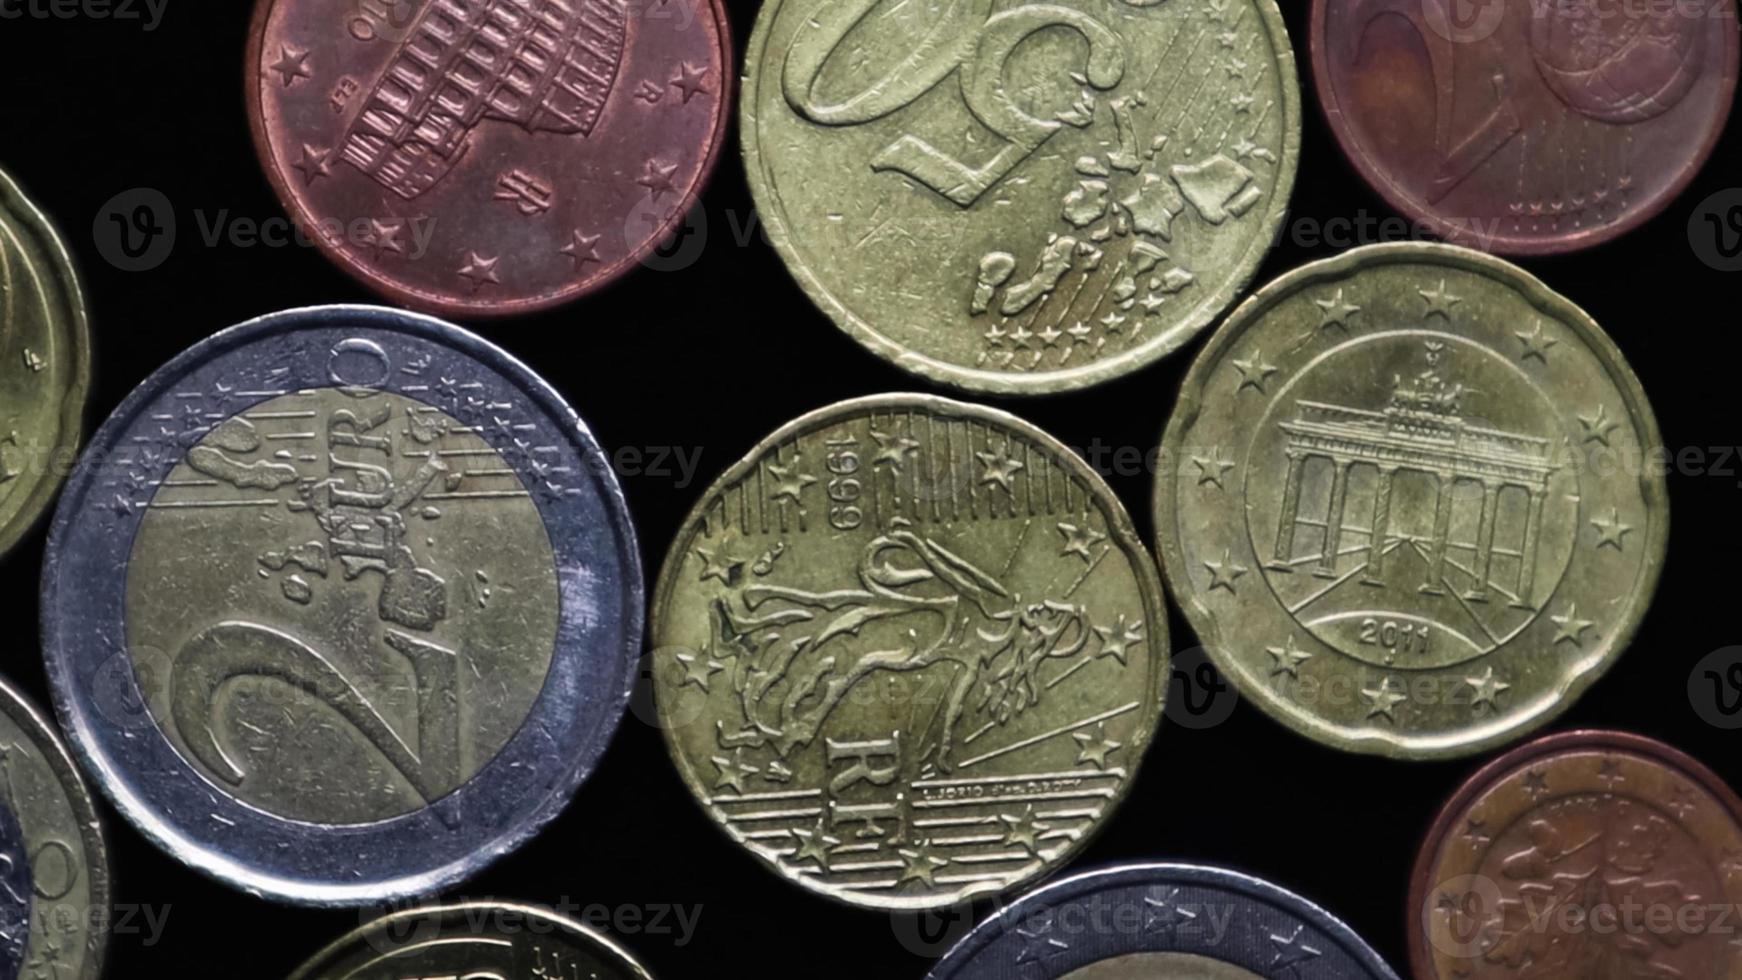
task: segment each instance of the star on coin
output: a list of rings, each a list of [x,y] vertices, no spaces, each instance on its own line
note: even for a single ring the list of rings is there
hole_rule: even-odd
[[[1321,956],[1322,952],[1316,948],[1299,942],[1305,930],[1305,925],[1297,925],[1289,936],[1272,933],[1269,938],[1274,947],[1274,956],[1270,967],[1272,971],[1286,970],[1298,977],[1300,965]],[[1283,974],[1279,972],[1274,975],[1279,977]]]
[[[1106,739],[1105,723],[1099,723],[1094,734],[1086,732],[1075,732],[1072,737],[1079,745],[1079,753],[1076,763],[1080,765],[1086,763],[1094,765],[1097,769],[1104,770],[1108,769],[1108,758],[1109,754],[1122,747],[1122,743]]]
[[[730,554],[724,547],[713,550],[697,547],[694,554],[704,561],[699,580],[704,581],[716,578],[728,587],[735,586],[742,576],[742,570],[747,561]]]
[[[1170,934],[1189,924],[1198,917],[1198,913],[1182,907],[1176,902],[1181,890],[1176,887],[1163,893],[1163,889],[1155,888],[1144,899],[1145,931],[1156,931]]]
[[[1606,758],[1600,765],[1598,779],[1604,782],[1607,788],[1613,790],[1615,784],[1627,781],[1626,777],[1621,773],[1619,763],[1611,758]]]
[[[1494,710],[1498,709],[1497,699],[1501,693],[1510,689],[1511,685],[1496,678],[1494,668],[1488,667],[1482,676],[1466,678],[1466,684],[1473,689],[1471,704],[1473,709],[1479,713],[1484,707]]]
[[[1096,655],[1097,658],[1111,656],[1122,664],[1127,663],[1127,657],[1130,646],[1143,642],[1145,622],[1140,619],[1129,623],[1122,612],[1116,618],[1113,627],[1095,627],[1095,632],[1102,638],[1103,645]]]
[[[981,464],[982,470],[979,482],[984,485],[996,484],[1008,493],[1013,493],[1013,480],[1016,474],[1025,468],[1025,464],[1009,456],[1009,446],[994,452],[979,452],[975,454]]]
[[[587,236],[579,228],[572,230],[572,241],[558,251],[570,258],[574,264],[574,268],[578,270],[589,262],[599,264],[603,262],[597,251],[597,246],[603,236],[598,234]]]
[[[376,258],[380,260],[385,254],[400,255],[405,254],[405,245],[399,237],[404,228],[401,222],[394,220],[385,221],[377,219],[370,219],[370,229],[363,242],[372,249]]]
[[[872,465],[891,465],[897,473],[902,472],[906,460],[920,448],[920,443],[916,440],[893,433],[886,433],[872,428],[869,435],[878,444],[878,450],[872,461]]]
[[[710,682],[713,675],[724,669],[724,665],[715,660],[697,655],[680,653],[676,659],[684,665],[684,675],[679,685],[680,691],[683,687],[693,685],[705,693],[710,693]]]
[[[1285,675],[1299,679],[1299,667],[1314,657],[1311,652],[1297,649],[1291,632],[1286,638],[1284,646],[1267,648],[1266,652],[1273,658],[1274,662],[1270,677]]]
[[[1394,687],[1395,678],[1386,677],[1377,689],[1364,688],[1361,692],[1362,697],[1369,703],[1367,718],[1383,717],[1395,723],[1395,708],[1409,699],[1403,690]]]
[[[1569,643],[1576,648],[1583,648],[1584,634],[1595,625],[1594,621],[1581,619],[1577,616],[1576,603],[1569,602],[1563,615],[1549,617],[1556,627],[1556,635],[1553,642],[1556,646],[1561,643]]]
[[[1461,836],[1473,846],[1478,848],[1490,842],[1493,838],[1485,832],[1486,824],[1479,820],[1471,819],[1466,821],[1466,826]]]
[[[1598,518],[1590,521],[1599,534],[1597,548],[1609,546],[1620,552],[1625,552],[1625,536],[1636,529],[1622,522],[1618,508],[1612,508],[1611,516],[1607,519]]]
[[[1666,804],[1667,808],[1674,812],[1677,818],[1685,821],[1692,812],[1697,808],[1694,791],[1686,785],[1681,785],[1676,787],[1672,794],[1673,799]]]
[[[1235,462],[1221,459],[1219,452],[1207,457],[1193,457],[1192,462],[1199,472],[1197,486],[1213,485],[1219,489],[1226,490],[1224,479],[1229,471],[1235,467]]]
[[[1048,830],[1045,824],[1036,817],[1033,804],[1028,804],[1020,815],[999,814],[998,819],[1006,827],[1002,842],[1003,846],[1020,846],[1032,854],[1038,855],[1039,837]]]
[[[1202,565],[1211,573],[1211,581],[1206,591],[1211,592],[1223,588],[1231,594],[1236,594],[1235,582],[1249,572],[1248,568],[1238,564],[1232,559],[1231,550],[1225,549],[1221,562],[1205,560]]]
[[[1053,324],[1048,324],[1046,328],[1041,331],[1036,335],[1045,347],[1050,348],[1056,347],[1065,334]]]
[[[485,284],[499,284],[500,280],[496,268],[500,257],[485,257],[472,250],[468,255],[468,261],[459,269],[457,274],[471,283],[473,292],[478,292]]]
[[[656,159],[650,158],[646,163],[645,172],[636,182],[647,189],[652,201],[656,202],[668,193],[675,193],[676,189],[672,179],[678,168],[677,164],[662,164]]]
[[[1538,318],[1531,333],[1519,331],[1514,334],[1524,347],[1519,360],[1524,361],[1534,358],[1546,365],[1548,361],[1547,353],[1559,343],[1556,338],[1544,336],[1544,322]]]
[[[711,761],[719,772],[714,789],[717,791],[729,788],[741,796],[745,791],[746,779],[760,772],[759,768],[744,763],[742,759],[743,749],[736,749],[732,757],[716,756],[711,757]]]
[[[789,828],[789,834],[799,841],[797,849],[791,857],[792,862],[800,864],[809,861],[815,861],[820,868],[825,871],[829,870],[829,857],[831,848],[841,843],[840,839],[828,834],[824,816],[819,816],[815,828],[808,830],[801,828]]]
[[[807,473],[798,472],[798,462],[795,456],[794,461],[784,466],[771,462],[766,465],[766,470],[776,483],[771,496],[774,500],[788,499],[802,505],[802,493],[808,487],[817,482],[817,478]]]
[[[1013,349],[1020,350],[1031,350],[1035,335],[1024,326],[1018,325],[1009,335],[1009,340]]]
[[[1087,344],[1094,331],[1085,323],[1080,321],[1065,331],[1071,338],[1073,346]]]
[[[1523,782],[1524,792],[1535,800],[1547,795],[1548,791],[1546,777],[1541,771],[1532,769],[1526,772]]]
[[[1051,935],[1052,923],[1050,916],[1046,921],[1026,930],[1019,926],[1016,931],[1023,944],[1023,948],[1019,950],[1015,958],[1016,965],[1041,962],[1048,958],[1057,956],[1069,950],[1069,944]]]
[[[1233,367],[1242,377],[1236,389],[1236,394],[1250,387],[1262,395],[1267,393],[1265,386],[1269,379],[1279,372],[1278,368],[1264,361],[1262,353],[1255,350],[1253,355],[1246,359],[1233,361]]]
[[[301,172],[306,186],[311,185],[317,180],[330,175],[332,167],[329,157],[329,150],[304,143],[300,147],[301,159],[291,164],[293,168]]]
[[[917,880],[927,887],[935,887],[935,872],[949,863],[947,859],[934,855],[930,840],[921,840],[911,849],[901,849],[897,852],[905,862],[897,881],[898,885]]]
[[[310,52],[282,43],[279,59],[267,70],[280,73],[284,88],[291,88],[298,80],[313,77],[306,63]]]
[[[1578,419],[1583,429],[1583,441],[1594,442],[1606,447],[1611,447],[1610,437],[1620,425],[1609,419],[1605,405],[1599,403],[1595,413],[1588,417],[1581,414]]]
[[[1126,317],[1117,313],[1111,312],[1099,321],[1108,333],[1115,335],[1119,333],[1123,325],[1126,321]]]
[[[1067,523],[1058,523],[1057,528],[1064,540],[1060,556],[1076,555],[1091,565],[1094,561],[1093,546],[1106,539],[1106,535],[1086,525],[1078,525]]]
[[[1455,295],[1449,291],[1447,281],[1442,278],[1437,289],[1433,290],[1418,290],[1419,296],[1428,303],[1428,307],[1424,317],[1429,318],[1437,314],[1450,320],[1453,308],[1462,302],[1462,298]]]
[[[1356,314],[1362,312],[1362,307],[1347,302],[1345,296],[1346,290],[1340,287],[1333,298],[1313,301],[1321,312],[1320,331],[1335,327],[1345,333],[1349,331],[1349,321]]]
[[[712,91],[707,85],[705,80],[709,69],[705,66],[698,67],[688,62],[683,62],[668,84],[677,89],[683,95],[683,103],[687,105],[695,95],[708,93]]]

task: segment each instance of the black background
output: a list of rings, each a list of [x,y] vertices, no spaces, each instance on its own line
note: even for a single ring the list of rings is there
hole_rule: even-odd
[[[205,246],[194,213],[266,220],[282,213],[260,172],[244,117],[242,60],[251,10],[244,1],[170,0],[162,25],[84,19],[0,21],[0,162],[59,226],[83,274],[98,351],[89,418],[94,426],[151,370],[214,330],[284,307],[375,299],[311,248]],[[781,422],[839,398],[925,386],[863,351],[809,305],[765,242],[736,240],[753,213],[734,137],[703,200],[710,233],[697,261],[678,272],[639,270],[609,290],[543,316],[472,325],[531,364],[562,391],[608,447],[680,447],[703,455],[695,486],[670,475],[624,475],[651,576],[680,521],[705,484]],[[1343,916],[1401,970],[1404,964],[1406,878],[1421,835],[1439,805],[1480,761],[1408,765],[1321,750],[1244,706],[1211,730],[1164,727],[1128,800],[1073,868],[1137,859],[1177,859],[1243,868],[1303,893]],[[920,977],[928,967],[889,916],[839,908],[783,883],[717,831],[676,777],[657,729],[631,714],[599,770],[550,830],[455,893],[609,907],[702,906],[690,943],[636,929],[618,935],[657,975]],[[1742,141],[1727,139],[1692,189],[1643,230],[1587,254],[1524,263],[1606,325],[1644,381],[1671,451],[1737,445],[1735,280],[1702,264],[1690,245],[1690,219],[1707,196],[1741,182]],[[1672,472],[1673,529],[1667,570],[1643,631],[1619,665],[1554,728],[1615,727],[1662,738],[1702,758],[1733,784],[1742,773],[1735,737],[1704,723],[1689,702],[1688,675],[1705,654],[1736,641],[1738,462],[1722,473]],[[177,865],[105,808],[119,903],[168,907],[168,927],[154,946],[138,933],[114,938],[112,976],[278,977],[359,919],[358,913],[287,909],[235,893]],[[1002,403],[1074,446],[1151,448],[1157,440],[1194,347],[1150,369],[1084,394]],[[112,196],[139,186],[159,189],[173,202],[181,234],[169,261],[147,273],[118,272],[97,254],[92,221]],[[1306,72],[1305,146],[1295,219],[1392,215],[1345,163],[1316,108]],[[0,669],[40,703],[48,702],[37,639],[35,598],[43,535],[40,528],[0,564],[6,645]],[[1260,282],[1333,251],[1286,240],[1265,262]],[[1150,476],[1127,473],[1111,479],[1147,536]],[[730,15],[741,54],[756,8],[741,2]],[[1305,38],[1306,8],[1298,4],[1285,15],[1297,45]],[[1176,612],[1175,647],[1194,642]]]

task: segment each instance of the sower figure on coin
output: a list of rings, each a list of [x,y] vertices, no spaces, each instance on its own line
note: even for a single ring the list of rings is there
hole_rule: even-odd
[[[409,306],[452,315],[491,316],[530,312],[574,299],[628,272],[682,221],[698,196],[724,142],[732,77],[725,13],[718,0],[645,3],[624,0],[430,0],[418,3],[359,4],[353,0],[259,0],[248,55],[247,99],[257,149],[277,194],[296,221],[337,264],[373,289]]]
[[[21,193],[8,176],[0,171],[0,555],[4,555],[46,510],[77,452],[89,383],[91,355],[84,300],[64,246],[46,219]]]
[[[1161,559],[1174,593],[1224,675],[1266,712],[1307,736],[1339,748],[1409,758],[1460,756],[1514,740],[1563,712],[1626,648],[1655,589],[1669,532],[1663,449],[1645,393],[1613,343],[1589,316],[1510,263],[1451,245],[1369,247],[1299,269],[1260,291],[1221,327],[1194,364],[1166,433],[1155,510]]]
[[[1334,131],[1354,165],[1390,203],[1452,242],[1501,254],[1566,253],[1613,239],[1660,213],[1689,183],[1713,150],[1730,114],[1737,79],[1739,46],[1735,0],[1689,0],[1673,3],[1619,3],[1608,0],[1492,0],[1477,5],[1451,0],[1314,0],[1311,42],[1317,89]]]
[[[683,779],[726,833],[790,881],[852,905],[887,909],[930,909],[1034,880],[1077,852],[1125,795],[1159,722],[1168,670],[1167,629],[1159,578],[1122,507],[1098,475],[1056,441],[1009,414],[921,395],[886,395],[841,403],[800,418],[768,438],[704,495],[666,557],[654,606],[654,682],[661,723]]]
[[[463,879],[526,839],[557,814],[595,764],[625,707],[642,638],[642,573],[627,510],[603,452],[559,396],[517,361],[465,331],[426,317],[369,307],[322,307],[277,314],[223,332],[183,353],[134,392],[101,429],[63,499],[48,546],[42,600],[45,651],[58,709],[74,742],[121,813],[178,859],[255,894],[306,904],[356,904],[430,892]]]

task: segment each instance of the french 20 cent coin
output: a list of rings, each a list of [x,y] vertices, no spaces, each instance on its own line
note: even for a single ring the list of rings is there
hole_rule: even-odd
[[[1310,36],[1316,87],[1333,130],[1358,171],[1394,206],[1452,242],[1503,254],[1532,255],[1575,251],[1614,239],[1662,212],[1706,163],[1729,119],[1738,75],[1739,47],[1736,0],[1689,0],[1677,3],[1615,3],[1608,0],[1502,0],[1471,5],[1451,0],[1314,0]]]
[[[651,975],[624,950],[599,932],[540,908],[507,903],[476,902],[429,908],[408,909],[373,920],[332,943],[292,973],[290,980],[373,980],[378,977],[458,977],[473,980],[532,977],[554,980],[652,980]]]
[[[1024,395],[1078,389],[1136,370],[1178,348],[1232,305],[1275,242],[1294,186],[1301,138],[1300,100],[1294,55],[1274,0],[1094,0],[1074,4],[970,2],[887,6],[872,0],[776,0],[763,5],[750,45],[741,97],[744,150],[749,181],[770,238],[801,286],[840,328],[878,355],[926,378],[977,391]]]
[[[720,0],[644,3],[633,0],[434,0],[370,3],[353,0],[259,0],[250,35],[246,96],[256,147],[273,188],[300,228],[347,273],[401,304],[457,316],[500,316],[545,309],[586,294],[634,269],[685,219],[719,156],[725,138],[732,73],[727,21]]]
[[[1345,924],[1303,898],[1268,882],[1219,868],[1168,864],[1139,864],[1105,868],[1064,879],[1030,893],[977,926],[928,973],[928,980],[1004,980],[1015,976],[1040,980],[1147,980],[1161,977],[1201,980],[1396,980],[1396,974]]]
[[[1115,495],[1083,461],[1045,433],[1006,413],[921,395],[887,395],[843,402],[802,417],[769,437],[707,490],[666,556],[654,604],[654,689],[661,723],[682,778],[721,828],[774,871],[810,890],[859,907],[912,910],[939,907],[1034,880],[1077,853],[1125,795],[1159,722],[1169,670],[1166,620],[1159,577]]]
[[[1742,949],[1737,945],[1734,916],[1742,901],[1742,802],[1712,771],[1675,749],[1637,735],[1583,730],[1537,740],[1491,763],[1461,788],[1438,817],[1418,857],[1410,891],[1410,956],[1416,980],[1497,980],[1524,977],[1637,977],[1734,978],[1742,975]]]
[[[103,834],[89,794],[72,759],[50,722],[8,684],[0,681],[0,977],[55,977],[61,980],[95,980],[102,972],[110,919],[110,882]]]
[[[1617,348],[1589,316],[1514,265],[1445,244],[1407,244],[1363,248],[1289,273],[1239,308],[1194,363],[1167,431],[1155,509],[1162,563],[1174,593],[1222,672],[1267,713],[1312,739],[1344,749],[1409,758],[1457,757],[1510,741],[1558,716],[1625,650],[1654,591],[1665,550],[1668,516],[1660,436],[1645,394]]]
[[[0,171],[0,555],[4,555],[41,517],[73,462],[81,435],[91,367],[90,341],[84,300],[65,247],[43,214],[27,200],[7,175]]]
[[[118,809],[153,841],[187,864],[247,891],[303,905],[358,904],[430,892],[463,879],[527,839],[562,808],[599,758],[626,705],[641,641],[642,578],[634,535],[616,479],[588,430],[552,389],[507,354],[459,328],[425,317],[369,307],[320,307],[271,315],[222,332],[179,356],[134,392],[104,424],[63,499],[51,534],[42,595],[45,652],[58,710],[74,744]]]

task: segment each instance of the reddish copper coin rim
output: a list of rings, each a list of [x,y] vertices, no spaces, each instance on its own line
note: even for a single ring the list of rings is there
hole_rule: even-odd
[[[1742,827],[1742,799],[1712,770],[1688,754],[1652,738],[1624,732],[1604,730],[1577,730],[1544,737],[1523,745],[1490,762],[1464,782],[1439,812],[1419,851],[1412,873],[1406,914],[1410,970],[1417,980],[1440,980],[1434,971],[1417,911],[1423,906],[1441,847],[1474,799],[1531,761],[1568,752],[1607,749],[1642,756],[1677,771],[1704,790],[1725,807],[1732,820]]]
[[[564,305],[615,283],[650,254],[686,220],[716,170],[736,104],[737,75],[733,37],[723,0],[696,0],[698,10],[705,5],[713,17],[720,56],[719,110],[696,180],[665,221],[644,242],[611,267],[603,269],[583,281],[537,297],[491,302],[473,303],[407,287],[381,275],[325,242],[314,232],[318,221],[293,193],[288,180],[275,163],[264,121],[258,76],[269,16],[277,3],[295,0],[258,0],[251,21],[243,73],[247,117],[259,163],[279,202],[302,232],[339,268],[377,293],[419,310],[446,316],[482,318],[504,318],[541,311]]]
[[[1496,254],[1519,257],[1559,255],[1582,251],[1620,238],[1662,214],[1689,187],[1713,155],[1731,117],[1742,61],[1742,30],[1727,29],[1728,39],[1721,111],[1713,114],[1704,142],[1661,193],[1629,210],[1621,219],[1602,227],[1564,235],[1524,239],[1501,236],[1486,239],[1438,216],[1388,176],[1383,167],[1364,150],[1346,119],[1333,87],[1323,41],[1329,0],[1313,0],[1308,42],[1318,102],[1343,153],[1370,186],[1396,210],[1423,223],[1443,240]]]

